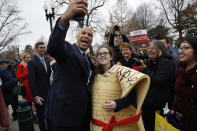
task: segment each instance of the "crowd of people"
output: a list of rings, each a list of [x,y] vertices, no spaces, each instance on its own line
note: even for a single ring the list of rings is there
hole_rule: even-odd
[[[160,35],[151,40],[148,45],[145,42],[140,44],[139,50],[136,54],[126,35],[122,34],[121,29],[117,26],[114,27],[107,44],[101,45],[96,52],[96,56],[93,61],[90,56],[86,53],[92,43],[94,35],[90,27],[83,27],[76,36],[76,43],[72,44],[65,40],[68,29],[70,25],[69,21],[79,14],[87,15],[87,2],[84,0],[76,0],[71,3],[63,14],[57,21],[49,40],[47,47],[42,41],[35,44],[35,54],[31,59],[31,54],[24,53],[22,59],[15,72],[8,68],[9,61],[0,59],[0,131],[7,130],[9,126],[6,109],[11,103],[13,110],[13,119],[17,119],[16,109],[18,108],[16,88],[17,81],[22,83],[24,87],[24,91],[23,98],[27,100],[28,105],[32,107],[32,103],[35,103],[36,113],[38,120],[39,127],[41,131],[89,131],[91,126],[92,131],[119,131],[123,130],[134,131],[154,131],[155,123],[155,115],[156,111],[162,111],[166,104],[168,103],[171,115],[176,117],[180,126],[182,131],[193,131],[197,130],[197,126],[195,122],[197,121],[197,36],[187,36],[182,40],[177,48],[173,47],[171,42],[168,37]]]

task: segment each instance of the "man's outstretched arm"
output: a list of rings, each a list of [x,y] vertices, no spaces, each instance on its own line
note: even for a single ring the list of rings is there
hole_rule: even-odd
[[[50,37],[49,42],[47,48],[47,52],[53,57],[57,60],[63,60],[63,57],[64,59],[66,54],[69,50],[69,43],[65,41],[66,34],[69,27],[69,21],[75,16],[79,14],[83,14],[86,15],[87,13],[87,4],[86,0],[73,0],[61,17],[57,21],[53,31]]]

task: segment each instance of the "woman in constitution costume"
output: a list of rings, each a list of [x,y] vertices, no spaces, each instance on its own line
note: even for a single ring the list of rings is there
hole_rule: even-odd
[[[149,87],[150,81],[149,77],[147,75],[123,66],[113,65],[112,63],[113,57],[111,49],[106,45],[99,47],[97,54],[97,58],[98,64],[95,71],[96,75],[92,88],[92,93],[93,111],[92,115],[93,131],[144,131],[143,122],[141,116],[142,111],[141,108]]]

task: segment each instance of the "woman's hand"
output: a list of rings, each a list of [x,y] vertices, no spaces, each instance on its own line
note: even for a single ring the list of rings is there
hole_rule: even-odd
[[[116,109],[116,105],[117,106],[115,101],[106,101],[106,104],[103,105],[102,108],[107,111],[114,111]]]

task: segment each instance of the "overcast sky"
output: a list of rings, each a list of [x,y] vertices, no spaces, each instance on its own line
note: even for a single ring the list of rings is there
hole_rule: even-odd
[[[33,48],[35,43],[40,37],[44,36],[46,40],[48,40],[50,33],[50,26],[48,21],[46,21],[45,13],[43,8],[44,6],[44,1],[48,1],[46,0],[18,0],[18,7],[21,12],[20,16],[23,17],[28,26],[27,30],[32,32],[19,38],[17,42],[20,46],[20,50],[23,50],[26,45],[29,44],[33,46]],[[155,0],[128,0],[129,2],[128,7],[132,9],[133,10],[138,6],[143,3],[149,3]],[[110,5],[111,5],[115,4],[116,0],[111,0],[110,3]],[[100,38],[94,38],[94,42],[97,41],[99,41]],[[112,7],[109,7],[109,8],[110,9]]]

